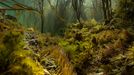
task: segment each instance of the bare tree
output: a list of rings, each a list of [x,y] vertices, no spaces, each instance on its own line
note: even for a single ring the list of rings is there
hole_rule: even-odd
[[[44,0],[40,0],[38,1],[39,5],[39,10],[41,17],[41,31],[43,34],[44,26],[44,7],[43,9],[44,5]]]
[[[91,12],[90,10],[91,14],[92,12],[91,17],[98,21],[100,21],[104,18],[101,17],[103,17],[102,4],[101,0],[92,0]]]
[[[106,25],[108,21],[109,23],[112,18],[112,13],[111,0],[102,0],[102,4],[104,16],[105,22],[106,20]]]
[[[68,17],[67,8],[70,6],[71,0],[56,0],[55,3],[56,4],[52,4],[51,0],[47,0],[51,8],[51,11],[54,16],[53,17],[53,21],[55,25],[51,28],[55,27],[54,28],[53,31],[56,32],[58,32],[58,34],[61,34],[65,26],[68,21],[67,22],[69,15]]]
[[[82,15],[82,13],[81,12],[84,1],[85,0],[72,0],[72,5],[74,10],[76,14],[77,19],[79,22],[82,28],[82,23],[80,19]]]

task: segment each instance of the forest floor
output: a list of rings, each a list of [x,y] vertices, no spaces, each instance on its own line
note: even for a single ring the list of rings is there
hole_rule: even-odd
[[[94,20],[87,21],[83,22],[83,27],[81,28],[79,23],[69,24],[65,31],[64,36],[54,36],[50,34],[47,34],[41,33],[37,31],[32,28],[25,28],[18,24],[18,23],[8,20],[4,22],[0,22],[0,75],[133,75],[134,73],[134,32],[132,28],[128,27],[127,29],[125,28],[120,28],[113,26],[109,26],[98,23]]]

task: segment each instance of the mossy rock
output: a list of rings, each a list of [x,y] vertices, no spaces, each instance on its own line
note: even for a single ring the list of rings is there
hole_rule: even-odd
[[[0,68],[0,75],[44,75],[44,69],[40,63],[39,63],[35,54],[32,50],[23,50],[23,48],[25,44],[23,40],[24,38],[23,32],[19,30],[21,30],[22,29],[17,27],[19,26],[14,27],[11,31],[10,29],[5,32],[1,32],[2,36],[0,42],[1,46],[0,44],[0,57],[1,55],[0,60],[1,61]],[[8,23],[5,23],[5,25],[8,25]],[[13,24],[10,22],[9,22],[9,23]],[[12,26],[11,27],[12,29]]]
[[[19,73],[22,75],[44,75],[44,69],[43,68],[37,60],[33,58],[32,52],[31,51],[19,50],[14,52],[13,53],[10,57],[10,61],[11,65],[9,65],[8,69],[9,69],[6,73],[6,74],[15,75],[19,75]]]

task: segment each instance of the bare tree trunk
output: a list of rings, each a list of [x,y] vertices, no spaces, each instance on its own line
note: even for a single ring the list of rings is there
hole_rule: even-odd
[[[82,13],[81,12],[83,11],[81,11],[83,4],[84,0],[72,0],[72,5],[76,14],[77,19],[80,24],[81,29],[83,25],[82,24],[81,20],[80,20]]]
[[[102,4],[104,16],[104,19],[107,19],[106,11],[105,4],[105,0],[102,0]]]
[[[108,21],[109,23],[112,18],[112,11],[111,4],[111,0],[102,0],[102,6],[103,8],[104,18],[107,25]]]
[[[39,3],[39,7],[41,19],[41,31],[43,34],[44,30],[44,9],[43,8],[44,4],[44,0],[40,0]]]

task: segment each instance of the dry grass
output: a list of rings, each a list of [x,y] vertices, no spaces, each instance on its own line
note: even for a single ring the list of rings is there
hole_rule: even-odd
[[[59,69],[56,74],[59,75],[77,75],[74,70],[73,67],[69,61],[69,60],[65,52],[59,47],[53,47],[51,53],[50,51],[51,54],[49,56],[55,59],[56,59],[57,64],[59,65]]]

